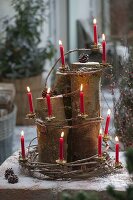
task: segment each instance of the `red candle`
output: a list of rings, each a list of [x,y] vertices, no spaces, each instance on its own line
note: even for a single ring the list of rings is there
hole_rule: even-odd
[[[24,137],[24,131],[21,131],[21,150],[22,158],[25,159],[25,150]]]
[[[48,88],[46,96],[47,103],[48,111],[48,115],[49,117],[52,116],[52,109],[50,95],[50,88]]]
[[[81,84],[80,91],[80,113],[83,114],[84,114],[84,94],[82,90],[83,90],[83,84]]]
[[[115,138],[116,143],[115,148],[115,154],[116,152],[115,161],[117,163],[119,163],[119,140],[117,136]]]
[[[106,35],[102,34],[102,41],[103,39],[102,44],[102,63],[106,63],[106,45],[105,36]]]
[[[108,131],[110,122],[110,115],[111,111],[112,110],[108,109],[107,115],[105,128],[104,135],[108,135]]]
[[[60,160],[63,160],[64,158],[64,137],[63,139],[64,135],[64,131],[63,133],[62,131],[61,136],[59,140],[59,156]]]
[[[98,157],[102,157],[102,130],[100,128],[100,132],[98,136]]]
[[[97,45],[98,43],[97,30],[97,25],[95,17],[93,20],[93,27],[94,41],[94,45]]]
[[[32,93],[30,91],[30,87],[27,87],[27,92],[29,104],[30,112],[33,113],[33,102]]]
[[[63,41],[59,40],[60,52],[61,59],[62,65],[63,68],[65,65],[65,61],[64,52],[64,48],[62,44],[62,42]]]

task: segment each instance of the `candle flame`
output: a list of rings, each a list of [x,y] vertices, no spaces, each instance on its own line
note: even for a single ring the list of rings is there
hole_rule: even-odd
[[[102,135],[102,128],[100,128],[100,130],[99,134]]]
[[[115,138],[116,143],[117,142],[119,141],[119,140],[117,136]]]
[[[62,132],[61,135],[61,137],[64,137],[64,132]]]
[[[102,40],[105,41],[105,34],[102,34]]]
[[[59,45],[62,45],[62,41],[60,39],[59,41]]]
[[[48,88],[47,91],[48,95],[50,92],[50,88]]]
[[[31,87],[27,86],[27,91],[30,92],[30,88]]]
[[[111,114],[111,110],[109,109],[108,108],[107,115],[110,115]]]
[[[21,134],[21,136],[24,136],[24,131],[22,129]]]
[[[96,24],[97,22],[95,17],[93,20],[93,24]]]
[[[80,91],[83,91],[83,84],[81,84],[80,89]]]

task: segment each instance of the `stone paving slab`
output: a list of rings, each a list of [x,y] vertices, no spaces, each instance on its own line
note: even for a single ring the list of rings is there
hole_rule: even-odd
[[[125,168],[124,168],[117,174],[113,174],[107,175],[104,177],[97,177],[86,180],[80,180],[60,181],[56,181],[40,180],[36,178],[29,177],[25,175],[24,174],[18,162],[18,152],[16,152],[3,163],[0,168],[0,199],[2,200],[15,199],[24,200],[22,199],[28,200],[32,199],[33,200],[38,200],[42,199],[51,200],[61,199],[61,195],[62,191],[68,191],[73,193],[74,192],[81,190],[85,190],[88,192],[97,191],[95,192],[100,192],[99,194],[103,195],[103,199],[107,199],[106,192],[106,187],[109,185],[113,185],[117,190],[121,191],[125,191],[126,188],[131,182],[129,175]],[[10,184],[6,182],[8,181],[4,179],[4,174],[5,170],[10,167],[12,167],[15,173],[17,174],[19,178],[19,182],[16,184]],[[125,162],[124,153],[121,152],[120,155],[121,160],[125,166]],[[110,152],[111,156],[115,156],[113,152]]]

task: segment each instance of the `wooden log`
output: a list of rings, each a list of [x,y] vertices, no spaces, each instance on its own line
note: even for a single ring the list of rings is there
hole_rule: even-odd
[[[75,69],[81,69],[85,67],[90,70],[86,71],[80,71],[76,73],[73,73],[72,77],[71,75],[71,92],[73,92],[81,89],[80,88],[81,84],[83,84],[84,100],[85,108],[85,112],[90,118],[99,117],[101,116],[100,111],[100,95],[101,91],[100,87],[101,81],[101,71],[98,67],[98,63],[95,64],[93,61],[93,67],[92,69],[90,64],[83,63],[85,64],[78,63],[72,64],[72,67]],[[80,108],[79,99],[79,93],[75,93],[77,94],[72,95],[72,114],[74,117],[78,115],[79,113]]]
[[[48,115],[47,105],[46,98],[37,98],[37,110],[36,108],[37,119],[41,119],[44,123],[44,125],[39,125],[41,124],[37,123],[38,146],[39,156],[39,160],[40,162],[51,163],[55,163],[55,162],[59,157],[59,139],[61,135],[61,132],[64,131],[64,159],[68,158],[67,157],[67,134],[68,130],[63,128],[64,125],[67,125],[67,122],[65,120],[65,114],[64,110],[63,97],[60,95],[52,97],[51,96],[51,101],[53,113],[53,116],[56,118],[49,121],[46,120],[46,119]]]
[[[83,84],[85,112],[88,116],[88,118],[96,118],[101,116],[100,111],[100,88],[101,72],[97,64],[96,66],[93,62],[93,66],[89,65],[91,64],[86,64],[76,63],[71,66],[75,69],[76,68],[81,71],[74,73],[71,79],[71,88],[72,92],[77,90],[79,89],[81,84]],[[97,120],[93,123],[83,126],[84,123],[86,123],[87,119],[81,118],[77,118],[79,119],[73,121],[73,125],[77,124],[80,126],[76,129],[72,129],[71,140],[71,158],[73,162],[73,160],[82,159],[88,157],[97,153],[97,138],[99,133],[100,127],[100,122],[102,121]],[[72,96],[72,118],[76,118],[80,112],[79,93],[79,92],[73,95]],[[88,68],[88,70],[85,70],[85,67]],[[84,71],[82,71],[83,66],[84,67]]]
[[[57,92],[59,94],[65,94],[71,92],[71,77],[68,73],[64,72],[57,71],[56,73],[56,77],[55,81],[54,88]]]
[[[100,122],[96,122],[92,124],[90,124],[84,127],[82,127],[82,123],[84,123],[84,119],[81,123],[81,121],[77,121],[79,122],[79,128],[75,129],[72,130],[71,139],[71,160],[74,161],[78,159],[82,159],[93,155],[97,153],[97,138],[99,133],[100,127]]]
[[[57,92],[58,94],[69,94],[71,91],[71,75],[68,74],[70,73],[62,72],[57,71],[56,74],[56,78],[54,86],[54,88]],[[64,95],[63,100],[64,104],[65,114],[66,119],[71,119],[72,117],[71,99],[71,95],[66,95],[66,96]],[[71,135],[71,129],[68,129],[67,141],[69,148],[67,150],[67,160],[70,161],[71,149],[70,151]],[[68,121],[68,125],[70,126],[72,125],[72,121],[70,121],[72,120]]]

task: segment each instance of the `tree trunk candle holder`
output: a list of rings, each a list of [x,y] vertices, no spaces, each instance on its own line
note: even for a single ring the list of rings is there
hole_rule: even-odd
[[[56,74],[56,80],[51,94],[56,94],[56,96],[50,96],[49,105],[46,98],[47,82],[48,78],[60,59],[60,57],[51,69],[46,78],[45,87],[42,94],[43,98],[37,98],[37,103],[35,120],[37,127],[37,138],[38,142],[37,146],[29,144],[26,162],[22,162],[20,157],[20,164],[31,172],[38,172],[44,175],[44,179],[77,178],[83,178],[94,177],[96,174],[101,176],[104,174],[113,172],[116,168],[120,168],[120,163],[115,163],[109,156],[107,152],[108,148],[106,148],[106,152],[101,152],[100,157],[97,153],[98,143],[98,135],[100,132],[100,126],[102,120],[100,110],[100,88],[102,70],[110,65],[106,64],[99,64],[99,62],[88,62],[88,55],[84,54],[81,54],[79,61],[62,70],[59,68]],[[92,52],[92,50],[84,49],[77,49],[67,52],[65,55],[73,52],[88,51]],[[48,105],[53,106],[49,115]],[[107,147],[109,147],[107,141],[104,141]],[[83,84],[83,90],[79,88]]]
[[[55,96],[51,96],[50,100],[52,107],[52,115],[50,120],[48,114],[47,101],[44,94],[42,98],[37,98],[36,117],[37,132],[38,144],[38,152],[39,162],[46,163],[56,163],[57,160],[64,160],[68,162],[73,162],[77,160],[81,160],[91,156],[97,154],[97,149],[98,135],[100,131],[100,125],[102,120],[100,110],[100,87],[102,70],[102,66],[97,62],[90,62],[89,63],[87,59],[86,62],[82,62],[82,55],[80,61],[72,64],[63,71],[59,69],[56,74],[56,80],[54,85],[52,89],[53,93],[58,94]],[[59,143],[61,135],[61,132],[64,132],[64,155],[63,159],[60,159],[59,154]],[[82,106],[84,105],[83,113],[81,111],[81,98],[80,87],[83,83],[83,93]],[[47,82],[49,76],[52,71],[60,59],[59,58],[51,69],[46,79],[45,87],[44,91],[46,90]],[[81,49],[77,49],[68,52],[64,55],[66,55],[75,51],[92,51],[90,50]],[[84,54],[84,58],[88,58],[88,55]],[[62,162],[57,163],[62,165]]]

